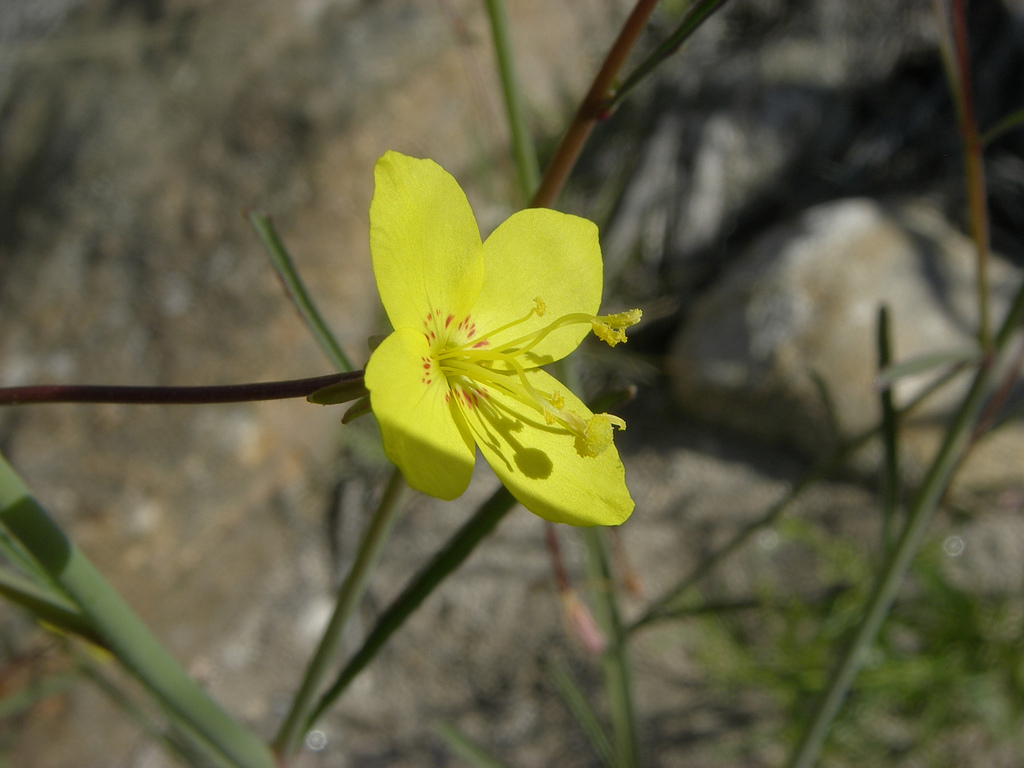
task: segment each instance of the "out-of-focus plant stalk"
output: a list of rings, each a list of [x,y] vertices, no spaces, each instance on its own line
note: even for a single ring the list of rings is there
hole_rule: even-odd
[[[279,755],[286,757],[297,751],[303,742],[307,718],[315,702],[315,698],[341,654],[344,629],[365,593],[368,580],[377,564],[381,552],[403,503],[406,487],[399,470],[394,469],[376,510],[364,534],[355,559],[338,592],[333,613],[313,657],[309,663],[288,714],[272,744]]]
[[[698,0],[688,7],[682,20],[675,30],[658,48],[636,67],[615,91],[608,103],[608,109],[613,108],[634,88],[645,79],[666,60],[678,51],[688,38],[715,12],[728,0]]]
[[[612,93],[614,81],[639,37],[656,5],[658,0],[639,0],[625,22],[566,132],[563,136],[546,168],[540,184],[530,203],[530,207],[550,207],[563,187],[594,125],[607,114],[608,100]]]
[[[876,425],[851,438],[831,455],[822,460],[805,475],[797,481],[785,495],[767,509],[761,517],[743,528],[727,543],[701,562],[684,578],[652,602],[643,613],[627,627],[627,632],[631,633],[653,623],[687,614],[686,610],[680,608],[680,601],[688,592],[723,561],[733,554],[758,531],[775,523],[805,491],[815,483],[833,474],[841,469],[850,456],[879,434],[881,427]],[[898,418],[907,415],[960,372],[960,366],[955,366],[926,387],[896,413]]]
[[[479,544],[517,503],[505,487],[500,487],[430,560],[379,618],[360,648],[345,665],[329,688],[321,697],[304,725],[308,729],[336,701],[356,676],[376,655],[392,635],[445,578],[457,569]]]
[[[602,656],[604,682],[612,728],[615,768],[636,768],[639,764],[637,730],[632,694],[631,671],[627,636],[623,626],[619,610],[607,541],[607,531],[599,528],[582,529],[581,534],[587,547],[587,570],[594,602],[595,615],[609,643]]]
[[[978,131],[972,91],[965,5],[965,0],[952,0],[952,34],[957,76],[952,85],[959,95],[953,99],[957,109],[958,126],[964,153],[964,168],[969,228],[977,253],[977,294],[979,318],[978,337],[982,347],[987,353],[992,347],[989,313],[988,265],[990,246],[990,239],[983,157],[983,144]]]
[[[512,145],[512,152],[517,173],[517,185],[523,202],[530,200],[539,184],[540,172],[535,146],[527,121],[525,107],[515,65],[505,0],[484,0],[489,19],[495,48],[495,56],[505,104]]]
[[[894,401],[893,386],[881,387],[879,393],[881,420],[881,434],[883,449],[883,466],[881,487],[882,519],[882,551],[887,554],[891,552],[898,528],[897,511],[899,496],[899,453],[898,449],[899,427],[897,410]],[[879,371],[884,371],[892,362],[892,339],[890,314],[887,306],[883,305],[879,310],[877,332],[878,360]]]
[[[968,392],[955,413],[940,447],[908,509],[906,524],[869,601],[864,617],[833,675],[808,726],[788,763],[789,768],[811,768],[817,760],[832,723],[838,713],[869,650],[873,644],[910,566],[919,549],[932,518],[955,470],[974,441],[976,425],[1003,372],[1013,336],[1024,320],[1024,284],[1021,285],[995,341],[993,353],[980,366]]]

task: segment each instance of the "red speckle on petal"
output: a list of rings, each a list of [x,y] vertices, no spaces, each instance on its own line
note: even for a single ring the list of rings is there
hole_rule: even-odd
[[[446,318],[445,323],[445,328],[447,329],[450,325],[453,319],[454,319],[454,315],[453,314],[449,314]]]
[[[483,340],[473,345],[473,348],[478,348],[485,347],[490,343],[486,340]]]

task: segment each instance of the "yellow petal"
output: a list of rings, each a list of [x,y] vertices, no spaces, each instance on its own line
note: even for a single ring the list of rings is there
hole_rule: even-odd
[[[546,520],[580,526],[618,525],[630,516],[634,506],[625,483],[624,468],[615,447],[611,445],[597,456],[580,456],[576,446],[576,436],[558,424],[548,425],[542,415],[520,401],[491,390],[475,407],[465,409],[466,417],[482,453],[502,482],[524,507]],[[576,413],[586,422],[593,413],[551,376],[536,369],[528,374],[535,389],[549,393],[557,390],[562,396],[565,408]]]
[[[472,309],[483,279],[483,259],[479,228],[465,195],[454,178],[433,161],[413,158],[389,150],[378,160],[375,169],[375,190],[370,209],[370,247],[374,273],[383,305],[394,328],[406,327],[420,329],[428,313],[440,311],[464,316]]]
[[[513,214],[488,237],[483,247],[485,269],[483,285],[476,303],[474,318],[479,329],[493,329],[526,315],[535,305],[535,299],[541,299],[545,308],[544,316],[533,316],[526,322],[494,336],[491,344],[509,341],[546,326],[560,317],[571,313],[596,314],[600,306],[603,284],[602,260],[596,225],[586,219],[547,209],[526,209]],[[587,323],[568,326],[554,331],[533,348],[534,364],[541,364],[562,358],[574,350],[592,329]]]
[[[430,361],[428,344],[422,333],[408,329],[398,329],[386,338],[373,353],[366,366],[365,383],[370,393],[371,406],[380,426],[385,451],[390,460],[400,469],[407,483],[413,488],[429,495],[448,500],[458,497],[468,486],[475,459],[473,438],[459,408],[449,400],[447,382],[436,368]]]

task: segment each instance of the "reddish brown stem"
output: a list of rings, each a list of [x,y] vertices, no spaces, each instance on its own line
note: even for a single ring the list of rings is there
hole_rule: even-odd
[[[990,350],[992,345],[989,319],[988,280],[989,227],[983,159],[983,147],[978,130],[972,91],[965,5],[965,0],[953,0],[951,21],[958,78],[959,96],[958,125],[964,152],[968,223],[978,254],[977,277],[977,288],[979,307],[979,325],[978,336],[983,349]]]
[[[595,78],[588,93],[580,105],[571,124],[562,138],[545,170],[541,183],[530,204],[531,207],[550,207],[564,185],[595,123],[606,116],[608,102],[612,94],[613,83],[657,4],[657,0],[639,0],[625,22]]]
[[[349,381],[355,385],[362,379],[363,371],[358,371],[294,380],[215,386],[151,386],[71,385],[46,385],[0,388],[0,406],[39,403],[69,403],[172,404],[205,404],[269,400],[305,397],[327,386]]]

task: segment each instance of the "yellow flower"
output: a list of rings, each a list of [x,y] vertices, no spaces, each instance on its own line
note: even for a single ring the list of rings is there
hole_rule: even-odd
[[[469,485],[477,446],[503,483],[524,507],[547,520],[578,525],[617,525],[629,517],[634,505],[625,484],[624,469],[612,440],[613,427],[626,428],[618,416],[592,413],[577,397],[539,367],[570,354],[591,330],[611,345],[625,340],[624,329],[640,320],[640,310],[597,317],[602,291],[602,262],[596,226],[588,220],[546,209],[527,209],[512,215],[482,243],[474,215],[458,183],[436,163],[389,152],[377,162],[370,216],[370,243],[374,273],[383,304],[394,330],[373,353],[364,371],[372,409],[380,425],[385,451],[413,488],[442,499],[456,499]]]

